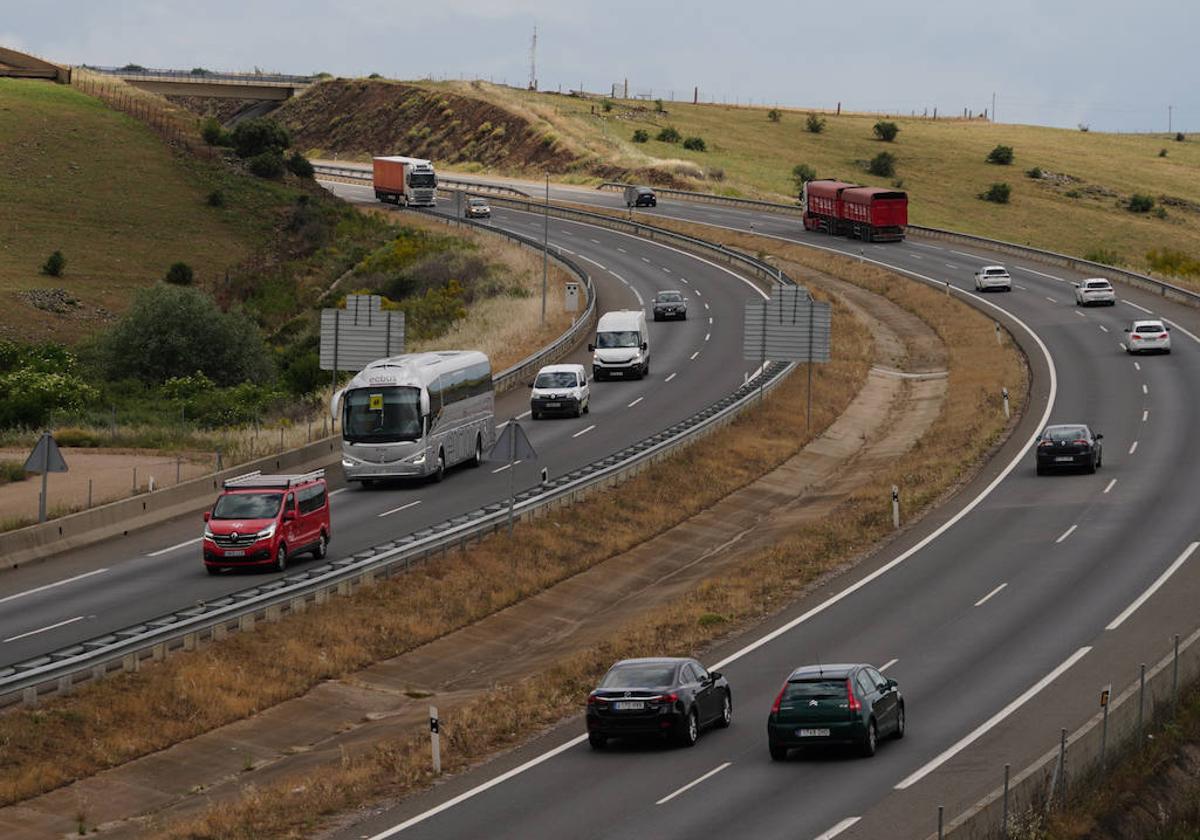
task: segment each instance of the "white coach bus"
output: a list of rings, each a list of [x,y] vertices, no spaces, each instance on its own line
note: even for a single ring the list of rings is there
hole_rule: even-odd
[[[357,374],[345,388],[334,394],[331,406],[332,415],[341,417],[343,442],[342,464],[346,480],[370,484],[376,479],[431,476],[440,481],[448,467],[465,462],[477,467],[495,441],[494,400],[490,362],[484,353],[473,351],[437,351],[396,356],[374,361]]]

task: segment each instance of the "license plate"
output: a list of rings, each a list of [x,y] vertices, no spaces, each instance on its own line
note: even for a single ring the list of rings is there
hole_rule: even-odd
[[[622,376],[624,372],[617,370],[609,372],[615,376]]]
[[[1055,460],[1058,462],[1070,462],[1074,460],[1074,456],[1057,456]]]
[[[808,729],[798,729],[796,732],[799,737],[828,737],[831,731],[827,728],[810,728]]]
[[[242,550],[227,550],[223,553],[225,557],[241,557],[245,556],[246,551]]]
[[[560,407],[560,402],[548,402],[544,404],[546,408],[556,408]]]
[[[618,711],[623,711],[644,710],[645,706],[644,701],[617,701],[613,703],[613,708]]]

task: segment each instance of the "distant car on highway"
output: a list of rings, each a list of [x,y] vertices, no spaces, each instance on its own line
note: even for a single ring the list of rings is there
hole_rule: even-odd
[[[1075,284],[1075,298],[1077,306],[1098,305],[1116,305],[1115,291],[1108,280],[1101,278],[1091,278]]]
[[[656,297],[652,300],[654,321],[660,321],[668,318],[686,320],[687,314],[687,301],[679,290],[665,290],[658,292]]]
[[[1010,274],[1004,266],[996,265],[992,266],[984,266],[974,273],[975,290],[979,292],[993,290],[1012,291],[1012,282]]]
[[[490,205],[487,200],[481,197],[472,196],[467,198],[464,208],[464,216],[468,218],[491,218],[491,213]]]
[[[656,206],[657,202],[656,195],[652,189],[644,186],[627,186],[624,191],[624,199],[627,207]]]
[[[689,747],[695,744],[702,728],[709,726],[728,727],[732,719],[732,694],[727,680],[718,672],[709,672],[694,658],[663,658],[624,659],[613,665],[588,697],[586,718],[589,742],[594,749],[602,749],[610,738],[646,736],[665,737],[680,745]]]
[[[555,364],[541,368],[531,385],[531,418],[537,420],[548,414],[563,414],[578,417],[590,411],[590,392],[587,375],[584,366],[577,364]]]
[[[1138,320],[1133,322],[1131,326],[1124,330],[1128,335],[1126,346],[1128,354],[1149,353],[1161,352],[1170,354],[1171,350],[1171,340],[1169,328],[1166,324],[1158,320]]]
[[[1088,426],[1081,424],[1050,425],[1040,434],[1036,450],[1036,471],[1039,476],[1055,469],[1071,469],[1082,468],[1089,473],[1093,473],[1102,466],[1102,435],[1094,432]]]
[[[855,746],[863,756],[874,756],[880,737],[903,738],[906,726],[905,703],[896,681],[884,677],[878,669],[866,664],[838,664],[834,665],[808,665],[797,668],[790,674],[776,697],[768,718],[767,728],[769,752],[773,761],[785,760],[790,749],[823,744],[842,744]]]

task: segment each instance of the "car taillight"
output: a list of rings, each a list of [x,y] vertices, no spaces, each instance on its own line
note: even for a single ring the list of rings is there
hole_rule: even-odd
[[[1073,444],[1078,445],[1087,446],[1089,445],[1089,441],[1085,439],[1077,439],[1072,442]]]
[[[669,704],[673,704],[677,702],[679,698],[676,693],[666,693],[657,698],[660,703]]]
[[[1157,337],[1160,339],[1166,339],[1169,337],[1167,333],[1163,332]]]
[[[775,699],[771,708],[771,714],[777,714],[780,710],[781,702],[786,691],[787,685],[786,681],[779,691]]]
[[[1135,333],[1131,335],[1131,339],[1134,340],[1141,340],[1141,336]]]
[[[588,705],[607,705],[608,701],[606,698],[590,694],[587,701]]]
[[[850,712],[854,712],[856,713],[861,711],[861,703],[857,699],[854,693],[851,679],[847,679],[846,684],[848,700],[848,708]]]
[[[1039,443],[1039,447],[1053,446],[1054,442],[1051,440],[1044,440]]]

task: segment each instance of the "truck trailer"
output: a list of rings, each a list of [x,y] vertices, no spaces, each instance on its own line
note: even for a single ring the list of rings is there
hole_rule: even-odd
[[[373,158],[373,184],[377,200],[408,206],[435,206],[437,178],[432,161],[400,156],[379,156]]]
[[[865,241],[899,241],[904,238],[907,221],[907,194],[903,191],[863,186],[832,180],[816,180],[805,183],[802,197],[804,209],[803,223],[806,229],[859,238]]]

